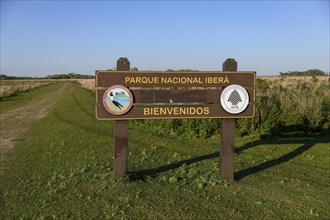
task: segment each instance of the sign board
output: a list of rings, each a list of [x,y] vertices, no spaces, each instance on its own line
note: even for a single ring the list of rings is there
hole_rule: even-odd
[[[100,120],[115,120],[148,119],[183,118],[252,118],[255,113],[255,80],[256,76],[255,72],[231,72],[209,71],[176,72],[168,71],[163,72],[159,71],[96,71],[96,117]]]

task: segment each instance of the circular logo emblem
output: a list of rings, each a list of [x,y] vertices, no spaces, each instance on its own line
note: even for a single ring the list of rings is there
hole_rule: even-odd
[[[103,105],[109,113],[113,114],[114,115],[123,115],[127,113],[132,107],[133,103],[133,96],[130,90],[127,88],[123,86],[119,85],[115,85],[113,86],[112,86],[106,90],[103,96]]]
[[[231,85],[227,87],[222,91],[220,99],[221,105],[225,111],[231,114],[238,114],[244,111],[247,107],[249,103],[249,96],[247,91],[242,86],[238,85]]]

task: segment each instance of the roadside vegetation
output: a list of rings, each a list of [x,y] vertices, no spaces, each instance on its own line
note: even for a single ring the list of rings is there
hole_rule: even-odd
[[[81,86],[82,87],[84,88],[92,91],[95,92],[95,80],[93,79],[78,79],[77,81]]]
[[[0,80],[0,100],[4,99],[9,97],[16,96],[21,93],[26,92],[28,92],[36,88],[37,88],[51,84],[52,82],[40,80]]]
[[[21,93],[31,91],[31,90],[57,82],[64,81],[80,81],[83,86],[89,79],[93,80],[95,77],[90,75],[86,75],[75,73],[68,73],[66,74],[57,74],[49,75],[44,78],[36,77],[23,77],[9,76],[0,74],[0,101],[5,98],[16,96]],[[86,88],[91,89],[90,84],[86,83]]]
[[[26,135],[19,137],[19,143],[8,154],[8,159],[1,164],[0,183],[0,219],[327,219],[330,215],[329,208],[329,159],[330,141],[329,136],[312,135],[308,136],[264,139],[260,139],[253,135],[237,135],[235,146],[235,174],[236,182],[219,181],[219,135],[215,133],[209,137],[191,139],[189,135],[173,132],[169,136],[167,131],[154,129],[156,125],[143,127],[141,123],[130,122],[129,133],[128,175],[121,178],[113,176],[113,122],[96,120],[94,114],[95,96],[93,92],[83,89],[76,83],[71,83],[62,98],[44,119],[35,124]],[[272,89],[267,89],[262,95],[269,96]],[[273,91],[282,92],[282,87]],[[266,89],[269,85],[260,86]]]
[[[40,86],[25,92],[20,92],[15,95],[4,97],[0,100],[0,114],[1,114],[12,109],[17,108],[23,106],[28,103],[42,95],[56,90],[60,88],[60,83],[57,83],[53,82],[53,83]]]

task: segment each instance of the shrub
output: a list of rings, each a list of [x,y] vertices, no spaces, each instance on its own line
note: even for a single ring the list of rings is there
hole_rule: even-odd
[[[285,79],[273,81],[268,81],[258,78],[256,82],[256,114],[254,118],[250,119],[237,119],[236,128],[237,135],[242,136],[257,134],[263,137],[270,137],[280,135],[301,135],[314,133],[316,132],[325,134],[330,133],[330,84],[326,81],[315,80],[307,81],[298,81],[294,84],[285,84]],[[172,134],[183,136],[190,138],[207,138],[220,133],[220,119],[171,119],[169,120],[141,120],[134,123],[141,124],[152,129],[158,133]]]

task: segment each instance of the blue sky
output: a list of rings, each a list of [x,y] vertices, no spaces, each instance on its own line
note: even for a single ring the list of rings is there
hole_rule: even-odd
[[[118,57],[127,57],[131,63],[131,67],[137,67],[141,70],[193,69],[214,71],[221,70],[222,64],[226,58],[235,58],[238,63],[238,71],[257,71],[257,75],[276,75],[282,72],[298,70],[299,71],[316,68],[329,72],[329,1],[1,1],[1,74],[20,76],[45,76],[50,74],[67,73],[71,72],[94,75],[95,71],[115,67]]]

